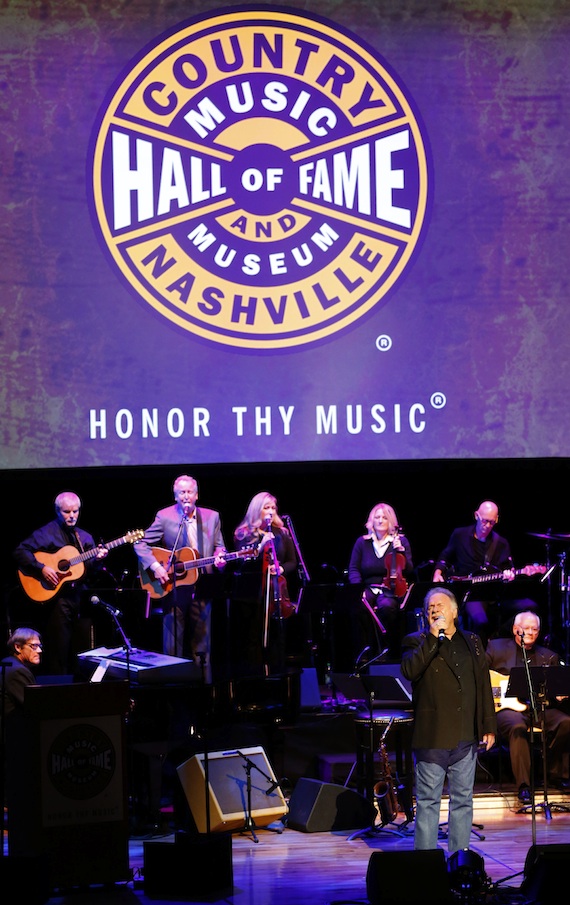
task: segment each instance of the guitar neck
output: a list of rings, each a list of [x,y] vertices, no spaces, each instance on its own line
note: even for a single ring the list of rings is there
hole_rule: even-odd
[[[98,546],[90,549],[69,560],[71,566],[81,562],[85,562],[96,557],[98,554]],[[109,550],[128,542],[127,537],[124,536],[103,544],[102,546]]]
[[[495,573],[486,573],[479,575],[470,577],[470,580],[474,583],[483,583],[492,581],[503,580],[502,572]],[[514,576],[519,576],[526,573],[524,569],[520,569],[516,570],[512,570]]]
[[[184,570],[188,570],[202,568],[214,564],[217,556],[211,556],[198,559],[186,561],[179,564]],[[229,562],[248,555],[244,550],[230,553],[226,553],[222,556],[225,562]]]

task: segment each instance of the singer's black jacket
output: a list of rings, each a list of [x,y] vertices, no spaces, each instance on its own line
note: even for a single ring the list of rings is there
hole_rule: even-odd
[[[414,714],[414,725],[412,743],[412,748],[430,748],[453,749],[461,739],[461,715],[457,707],[458,679],[440,654],[438,638],[430,633],[419,632],[408,635],[403,639],[401,669],[403,676],[412,682]],[[458,630],[465,640],[473,661],[476,691],[475,712],[478,740],[488,733],[497,734],[494,702],[485,652],[481,639],[474,633]]]

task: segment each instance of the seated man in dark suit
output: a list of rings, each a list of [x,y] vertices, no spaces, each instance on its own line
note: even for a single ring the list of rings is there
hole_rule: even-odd
[[[560,666],[559,656],[554,652],[536,644],[540,631],[540,620],[536,612],[519,612],[515,617],[512,629],[514,637],[491,640],[487,646],[487,660],[490,669],[507,676],[515,666],[523,666],[522,644],[527,652],[530,666]],[[528,732],[530,724],[530,714],[528,708],[520,711],[504,707],[497,714],[498,734],[508,740],[511,763],[519,799],[524,802],[530,802],[530,750],[528,740]],[[549,703],[545,711],[545,724],[549,761],[549,782],[557,788],[570,789],[570,782],[563,774],[563,755],[570,750],[570,717],[557,706],[556,700]]]

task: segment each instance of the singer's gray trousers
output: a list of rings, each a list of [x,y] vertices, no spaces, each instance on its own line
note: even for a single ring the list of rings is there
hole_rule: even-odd
[[[416,806],[414,840],[414,849],[437,849],[439,829],[441,800],[446,776],[448,780],[449,806],[448,823],[448,853],[452,853],[469,847],[473,816],[473,792],[476,763],[476,749],[474,745],[459,761],[454,758],[454,750],[449,750],[447,765],[436,764],[421,760],[416,760]]]

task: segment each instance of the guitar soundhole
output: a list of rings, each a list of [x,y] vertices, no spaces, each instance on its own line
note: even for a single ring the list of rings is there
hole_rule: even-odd
[[[58,562],[58,571],[64,573],[64,572],[68,572],[70,568],[70,561],[66,559],[63,559]]]
[[[177,577],[183,577],[186,573],[183,563],[179,562],[177,562],[176,564],[175,562],[174,570]]]

